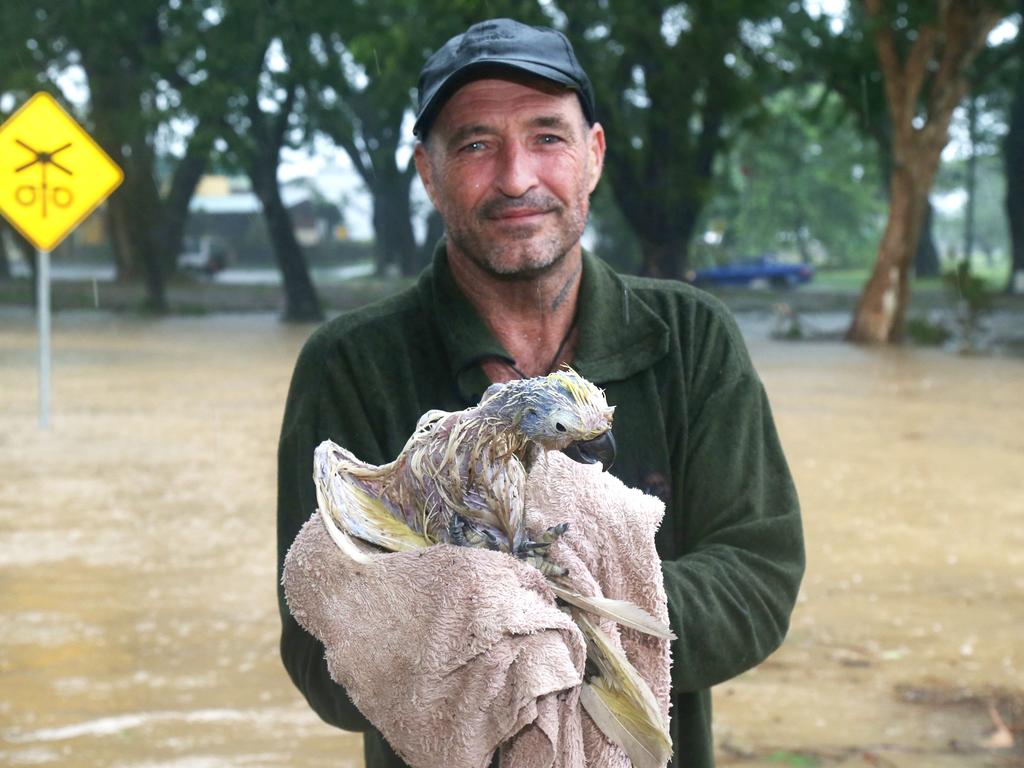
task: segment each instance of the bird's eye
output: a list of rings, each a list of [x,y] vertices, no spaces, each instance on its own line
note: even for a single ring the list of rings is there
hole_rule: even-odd
[[[555,427],[558,432],[566,432],[566,428],[563,424],[559,423],[555,423]]]

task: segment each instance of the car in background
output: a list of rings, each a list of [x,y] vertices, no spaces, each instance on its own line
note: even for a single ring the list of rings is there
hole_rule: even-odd
[[[811,281],[814,275],[814,268],[811,264],[783,262],[770,255],[763,255],[755,258],[718,266],[692,270],[687,275],[687,281],[699,286],[731,286],[792,288]]]

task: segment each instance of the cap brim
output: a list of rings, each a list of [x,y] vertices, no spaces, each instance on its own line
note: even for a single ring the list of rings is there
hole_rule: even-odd
[[[453,73],[443,80],[425,100],[414,124],[413,131],[415,135],[422,137],[444,104],[457,89],[469,81],[480,78],[481,72],[509,70],[534,75],[579,92],[580,84],[574,79],[562,71],[538,62],[504,58],[490,58],[477,60]]]

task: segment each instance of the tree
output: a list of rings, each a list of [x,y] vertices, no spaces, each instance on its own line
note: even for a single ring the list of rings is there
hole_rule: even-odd
[[[1015,77],[1012,89],[1012,102],[1009,112],[1008,129],[1003,142],[1003,159],[1007,186],[1005,201],[1005,207],[1011,235],[1012,265],[1007,291],[1024,290],[1024,30],[1018,30],[1015,42]],[[1024,16],[1024,0],[1017,4],[1020,11]]]
[[[1005,221],[984,221],[985,227],[979,226],[989,213],[985,204],[992,188],[991,181],[980,187],[978,181],[981,165],[985,160],[998,152],[999,141],[1004,134],[1009,117],[1014,67],[1012,65],[1016,46],[1011,43],[994,43],[981,51],[967,73],[970,91],[963,110],[966,135],[962,141],[966,151],[966,157],[959,175],[962,189],[966,192],[961,235],[961,251],[965,270],[971,270],[971,258],[977,243],[989,255],[1005,227]],[[1005,186],[1002,179],[994,179],[995,184],[1002,192]]]
[[[33,284],[35,282],[37,263],[37,252],[33,245],[27,240],[5,220],[0,216],[0,279],[9,279],[13,276],[10,265],[8,248],[12,247],[17,250],[19,257],[28,265]]]
[[[410,138],[402,134],[403,119],[414,103],[411,94],[426,45],[422,30],[432,28],[414,2],[391,2],[377,6],[375,14],[339,14],[329,8],[313,36],[314,45],[322,50],[324,66],[318,69],[311,108],[316,126],[345,151],[372,196],[377,272],[382,273],[394,265],[404,274],[416,273],[424,260],[413,235],[410,190],[415,171],[410,152],[403,163],[398,160],[399,147]]]
[[[812,73],[821,73],[828,89],[838,95],[863,135],[872,139],[875,146],[880,192],[888,199],[893,164],[892,153],[892,128],[886,102],[883,77],[865,19],[863,4],[855,1],[849,5],[843,17],[835,17],[819,14],[816,18],[805,12],[801,14],[803,22],[787,28],[783,43],[792,51],[802,77]],[[939,255],[933,232],[933,207],[928,201],[913,261],[914,277],[931,277],[939,274]]]
[[[156,171],[158,155],[155,143],[156,130],[168,118],[158,94],[167,90],[168,81],[178,80],[176,51],[183,43],[168,41],[169,33],[194,39],[191,25],[167,25],[169,3],[154,0],[126,5],[106,0],[92,0],[77,4],[56,3],[48,16],[53,41],[65,39],[70,64],[79,64],[85,72],[89,90],[88,118],[95,138],[126,173],[124,183],[107,205],[108,229],[120,280],[143,279],[147,293],[145,308],[155,312],[167,311],[165,284],[181,246],[188,203],[202,173],[210,148],[210,137],[201,130],[195,131],[183,157],[174,167],[172,180],[164,194]]]
[[[891,124],[893,165],[890,180],[890,211],[873,272],[859,300],[846,338],[855,342],[884,343],[901,341],[909,295],[910,266],[924,219],[928,197],[948,135],[948,127],[955,108],[967,92],[966,68],[984,45],[989,32],[1005,14],[1005,7],[991,0],[939,0],[922,15],[919,7],[885,5],[882,0],[863,0],[884,83],[887,108]]]
[[[1003,172],[1002,159],[997,155],[995,147],[983,145],[983,150],[976,155],[976,183],[973,242],[973,252],[986,255],[991,262],[997,253],[1009,253],[1010,240],[1004,206],[1006,183]],[[966,223],[968,208],[966,203],[962,210],[941,216],[935,231],[944,251],[963,254],[966,235]],[[965,191],[968,159],[955,159],[944,162],[937,176],[935,186],[937,190],[952,191]]]
[[[686,273],[689,249],[701,212],[712,196],[715,159],[732,142],[738,123],[758,108],[775,72],[771,50],[773,30],[782,28],[789,4],[776,0],[701,0],[684,4],[609,0],[599,4],[565,4],[567,27],[595,87],[598,117],[607,133],[606,173],[618,204],[641,244],[644,274],[680,278]]]
[[[202,64],[207,78],[215,84],[208,96],[227,108],[219,124],[220,136],[226,145],[229,160],[246,173],[261,204],[284,289],[283,319],[290,322],[311,322],[323,319],[319,298],[311,280],[304,252],[297,240],[291,215],[282,200],[278,175],[282,149],[290,140],[290,133],[301,137],[305,133],[300,123],[299,106],[306,98],[311,66],[309,40],[300,20],[303,8],[290,1],[233,0],[210,6],[209,44]],[[193,109],[201,110],[203,106],[191,101]]]
[[[12,275],[7,251],[8,247],[8,233],[14,232],[12,227],[0,216],[0,281],[5,281],[11,279]]]
[[[311,40],[321,65],[315,74],[310,107],[314,125],[345,151],[372,195],[378,273],[395,266],[405,275],[414,274],[426,263],[440,231],[440,217],[432,216],[424,242],[418,246],[413,233],[410,188],[416,174],[410,151],[412,139],[405,121],[415,106],[414,91],[418,75],[428,52],[477,21],[496,16],[511,16],[525,22],[541,22],[543,18],[534,0],[465,0],[459,4],[440,0],[384,0],[374,3],[372,14],[364,2],[351,2],[344,13],[335,5],[313,4],[303,16],[311,22]]]
[[[4,99],[0,99],[0,123],[5,122],[14,110],[25,102],[34,91],[45,85],[35,66],[27,32],[37,20],[37,10],[29,3],[0,3],[0,97],[5,97],[10,102],[9,109],[5,109]],[[8,248],[14,248],[29,266],[33,285],[36,277],[36,249],[2,217],[0,217],[0,279],[8,279],[12,276]],[[30,291],[34,301],[36,291]]]
[[[84,0],[78,3],[50,2],[35,4],[32,19],[21,18],[20,41],[40,78],[49,79],[52,73],[80,65],[85,75],[89,98],[84,121],[95,139],[125,172],[124,183],[107,203],[108,229],[120,280],[143,279],[147,290],[146,308],[155,312],[166,312],[165,282],[180,249],[189,200],[201,175],[209,153],[212,138],[199,126],[193,133],[181,160],[173,164],[172,180],[164,192],[156,171],[158,155],[155,139],[158,128],[177,110],[169,101],[172,81],[183,80],[177,68],[182,47],[197,44],[193,21],[175,26],[168,21],[174,8],[193,9],[195,5],[159,0],[148,0],[127,4],[104,0]]]
[[[838,98],[820,86],[792,87],[768,98],[766,118],[737,138],[716,181],[717,194],[705,210],[703,229],[720,230],[725,257],[756,255],[768,251],[786,251],[797,254],[804,262],[817,258],[833,265],[861,265],[879,235],[885,206],[876,193],[880,184],[873,143],[863,137]]]

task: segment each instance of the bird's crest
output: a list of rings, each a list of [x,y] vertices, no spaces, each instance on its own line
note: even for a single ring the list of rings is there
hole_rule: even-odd
[[[601,395],[600,390],[569,367],[565,365],[563,368],[550,374],[547,378],[552,384],[562,387],[570,394],[578,406],[585,406],[593,402],[595,393]]]

